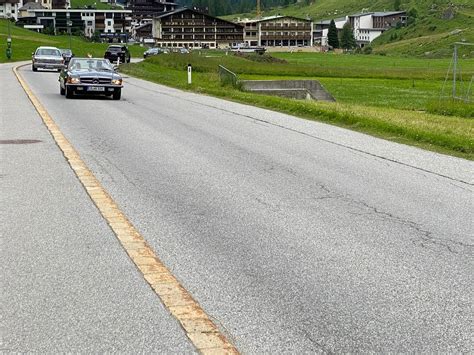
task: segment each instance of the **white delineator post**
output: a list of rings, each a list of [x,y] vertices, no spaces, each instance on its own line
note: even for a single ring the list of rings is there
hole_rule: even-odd
[[[190,64],[189,63],[187,67],[188,79],[188,84],[192,84],[192,65]]]

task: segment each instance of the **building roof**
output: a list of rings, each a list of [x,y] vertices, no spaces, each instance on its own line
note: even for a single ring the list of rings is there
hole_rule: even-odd
[[[328,25],[329,25],[332,20],[323,20],[315,22],[315,24]],[[336,22],[346,21],[346,17],[342,17],[334,19],[335,23]]]
[[[275,15],[271,16],[265,17],[258,19],[244,19],[236,22],[239,23],[256,23],[270,21],[285,18],[289,18],[297,20],[311,22],[312,20],[310,19],[300,18],[292,16],[282,15]]]
[[[34,2],[29,2],[27,3],[18,10],[21,11],[28,10],[39,9],[45,9],[40,3]]]
[[[375,13],[373,12],[367,12],[363,13],[358,13],[350,15],[348,16],[351,17],[359,17],[363,16],[372,15]]]
[[[374,11],[373,16],[382,17],[397,15],[402,14],[406,14],[406,11],[394,11],[392,12],[375,12]]]
[[[59,13],[57,12],[65,13],[69,12],[72,13],[82,12],[103,13],[132,13],[132,10],[121,10],[113,9],[115,10],[103,9],[49,9],[41,8],[43,9],[38,9],[34,8],[36,9],[29,9],[31,13],[32,12],[37,12],[54,13],[52,12]]]
[[[152,23],[146,23],[141,25],[140,25],[136,27],[135,26],[135,30],[140,30],[146,27],[152,27]]]
[[[384,28],[358,28],[358,30],[374,31],[385,31],[388,29]]]
[[[154,19],[160,19],[168,17],[172,15],[173,15],[188,11],[193,12],[193,13],[203,15],[208,17],[217,19],[217,20],[231,24],[236,26],[243,27],[239,24],[236,24],[236,23],[219,18],[197,10],[184,7],[174,10],[175,11],[166,12],[157,16],[154,16]]]
[[[370,15],[372,16],[383,17],[392,16],[402,14],[406,14],[406,11],[393,11],[389,12],[374,12],[358,13],[350,15],[348,16],[351,17],[358,17]]]

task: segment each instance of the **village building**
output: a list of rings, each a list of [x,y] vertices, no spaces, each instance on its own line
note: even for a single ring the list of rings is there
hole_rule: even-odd
[[[158,16],[164,13],[174,11],[180,7],[175,0],[126,0],[126,9],[132,11],[133,17],[134,22],[138,22],[143,19],[147,19],[151,20],[154,16]]]
[[[55,33],[64,33],[69,31],[74,32],[79,31],[83,32],[86,37],[92,37],[96,31],[106,37],[124,39],[130,34],[131,14],[131,10],[77,9],[37,9],[33,8],[25,11],[19,19],[19,24],[23,24],[25,28],[37,29],[42,30],[48,27],[54,29]]]
[[[406,24],[407,19],[407,15],[405,11],[398,11],[394,12],[379,12],[361,13],[348,16],[348,20],[354,32],[354,37],[358,46],[363,47],[369,44],[387,30],[394,27],[398,24],[402,25]]]
[[[334,20],[339,33],[341,33],[343,26],[348,22],[350,23],[356,42],[359,47],[363,47],[369,44],[387,30],[400,24],[401,25],[405,25],[407,20],[407,15],[405,11],[397,11],[395,12],[366,12],[355,14],[340,18]],[[329,25],[330,25],[331,20],[315,21],[313,36],[315,45],[327,46]]]
[[[243,41],[243,26],[221,19],[212,16],[192,9],[184,8],[172,12],[163,14],[153,18],[152,33],[157,47],[212,48],[221,48],[235,46]]]
[[[328,33],[331,20],[324,20],[322,21],[318,21],[314,23],[313,38],[313,44],[316,45],[322,46],[324,47],[328,45]],[[348,20],[346,16],[341,18],[334,19],[336,27],[340,34],[342,30],[344,25]]]
[[[237,20],[238,23],[244,26],[244,44],[248,46],[282,47],[289,46],[312,46],[313,42],[313,23],[310,19],[305,19],[289,16],[282,16],[278,15],[259,19],[251,19]]]
[[[19,9],[23,6],[23,0],[0,0],[0,18],[7,18],[14,19],[16,22],[18,18]]]

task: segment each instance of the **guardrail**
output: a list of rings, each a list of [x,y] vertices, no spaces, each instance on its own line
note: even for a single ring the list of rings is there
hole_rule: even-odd
[[[221,65],[219,65],[218,68],[218,72],[220,80],[223,85],[230,84],[235,87],[239,86],[238,85],[238,80],[237,75],[228,69]]]

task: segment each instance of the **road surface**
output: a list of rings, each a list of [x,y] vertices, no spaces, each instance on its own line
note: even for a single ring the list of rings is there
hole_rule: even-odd
[[[27,65],[20,72],[72,145],[159,257],[242,353],[443,352],[472,352],[473,190],[473,163],[393,143],[343,129],[214,98],[184,92],[132,78],[126,78],[122,101],[96,98],[66,99],[60,95],[56,72],[32,72]],[[10,99],[2,101],[2,139],[25,138],[42,140],[31,145],[2,145],[4,213],[2,259],[7,261],[1,278],[8,287],[2,291],[4,325],[2,349],[14,351],[128,351],[193,352],[194,347],[137,272],[94,207],[6,66],[1,67],[2,96]]]

